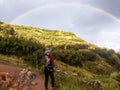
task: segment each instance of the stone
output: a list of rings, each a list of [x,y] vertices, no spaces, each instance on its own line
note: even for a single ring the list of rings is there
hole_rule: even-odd
[[[78,76],[78,74],[76,73],[72,73],[73,76]]]
[[[31,85],[37,85],[37,83],[33,81],[32,80]]]
[[[24,88],[23,86],[23,90],[30,90],[30,87],[29,86],[25,86]]]

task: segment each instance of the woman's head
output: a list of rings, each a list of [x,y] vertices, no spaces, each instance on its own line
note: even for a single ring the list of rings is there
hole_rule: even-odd
[[[45,48],[45,52],[50,52],[50,49],[49,48]]]
[[[45,50],[45,55],[50,56],[51,54],[50,50],[51,49],[47,48]]]

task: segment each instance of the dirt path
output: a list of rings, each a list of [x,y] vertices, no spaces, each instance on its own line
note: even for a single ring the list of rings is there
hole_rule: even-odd
[[[12,75],[15,76],[13,75],[18,75],[22,69],[23,68],[19,68],[14,66],[4,65],[5,64],[0,64],[0,72],[8,72]],[[37,72],[36,75],[36,79],[33,81],[37,83],[38,84],[30,87],[31,89],[29,90],[45,90],[44,87],[44,80]]]

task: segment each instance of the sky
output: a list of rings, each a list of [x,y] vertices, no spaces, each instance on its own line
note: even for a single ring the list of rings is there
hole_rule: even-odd
[[[58,30],[69,31],[74,33],[78,36],[91,43],[93,43],[99,46],[109,48],[109,49],[120,50],[119,43],[120,45],[120,11],[120,0],[0,0],[0,21],[1,21],[14,24],[18,24],[23,25],[32,26],[49,29],[52,30]]]

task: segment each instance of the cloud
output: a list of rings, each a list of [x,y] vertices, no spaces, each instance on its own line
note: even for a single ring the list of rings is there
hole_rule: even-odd
[[[98,0],[100,1],[96,0],[91,0],[91,2],[88,2],[92,5],[95,6],[104,10],[110,13],[119,18],[120,18],[120,11],[119,13],[120,9],[120,5],[119,7],[120,3],[120,0]]]
[[[5,0],[0,0],[0,5],[4,3],[2,2]]]
[[[99,36],[99,40],[96,42],[97,44],[105,47],[105,46],[109,48],[116,49],[114,50],[119,50],[120,49],[119,45],[120,41],[119,39],[120,35],[119,33],[120,33],[119,27],[120,29],[120,25],[117,26],[116,24],[116,27],[113,28],[111,27],[113,26],[109,27],[113,29],[109,29],[109,31],[107,30],[108,31],[104,30],[103,30],[99,33],[98,38]]]
[[[119,18],[120,14],[118,11],[120,11],[119,5],[120,3],[120,1],[116,0],[115,1],[111,0],[98,0],[100,1],[96,0],[47,0],[49,1],[43,0],[21,0],[15,1],[17,0],[0,0],[0,12],[1,10],[0,17],[1,15],[0,19],[2,19],[4,21],[10,22],[12,19],[20,15],[21,14],[26,12],[34,8],[50,4],[55,3],[77,3],[86,4],[94,6],[96,6],[103,9],[108,11],[114,14],[118,14],[115,16],[118,16]]]
[[[15,0],[3,0],[5,1],[1,0],[0,1],[0,11],[1,11],[0,15],[0,19],[4,21],[5,22],[9,22],[16,17],[22,14],[23,13],[24,13],[30,10],[39,6],[40,6],[44,5],[46,1],[40,0],[35,1],[33,0],[17,0],[19,1]]]

